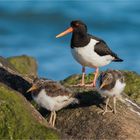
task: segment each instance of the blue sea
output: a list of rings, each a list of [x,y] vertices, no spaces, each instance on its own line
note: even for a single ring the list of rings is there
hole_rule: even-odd
[[[119,55],[120,58],[124,59],[124,62],[120,63],[112,63],[107,66],[101,68],[100,70],[104,70],[109,68],[114,69],[128,70],[135,71],[140,74],[140,0],[74,0],[68,1],[56,0],[50,0],[43,1],[39,0],[29,1],[16,0],[12,1],[4,0],[0,2],[0,56],[7,57],[16,56],[26,54],[35,57],[38,63],[38,72],[39,76],[44,77],[50,78],[55,80],[59,80],[63,79],[72,74],[76,74],[81,73],[81,67],[73,58],[70,51],[70,44],[71,34],[61,38],[57,39],[55,37],[57,34],[65,30],[69,26],[71,21],[76,19],[80,19],[86,23],[88,27],[88,32],[105,40],[110,48]],[[95,70],[91,68],[87,68],[87,73],[94,71]]]

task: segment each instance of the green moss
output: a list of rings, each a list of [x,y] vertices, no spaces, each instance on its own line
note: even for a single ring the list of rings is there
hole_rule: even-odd
[[[12,57],[7,58],[7,59],[20,73],[25,75],[36,76],[37,74],[37,65],[35,59],[31,57],[24,55],[20,56]]]
[[[126,87],[124,92],[137,103],[140,104],[140,75],[137,74],[137,73],[129,71],[121,71],[124,73],[126,82]],[[62,84],[66,86],[73,85],[77,84],[81,82],[81,77],[83,76],[79,75],[73,75],[67,78],[60,82],[62,83]],[[88,74],[85,79],[86,83],[91,83],[93,79],[94,75],[93,77],[93,74]]]
[[[125,93],[129,96],[134,100],[136,101],[136,103],[140,104],[140,75],[136,74],[138,73],[128,71],[124,71],[124,72],[126,83]]]
[[[67,86],[70,85],[75,85],[80,83],[82,78],[82,75],[73,75],[71,76],[70,76],[62,81],[60,82],[63,84]],[[85,83],[87,84],[92,82],[94,77],[95,76],[91,73],[85,76]]]
[[[0,84],[0,139],[8,139],[12,140],[17,139],[59,139],[59,137],[58,133],[54,130],[50,128],[48,128],[40,124],[34,117],[31,113],[30,107],[28,105],[25,99],[18,93],[14,91],[13,91],[4,85],[2,84]]]

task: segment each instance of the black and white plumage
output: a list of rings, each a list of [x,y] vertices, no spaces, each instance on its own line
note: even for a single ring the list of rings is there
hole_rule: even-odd
[[[116,112],[116,98],[120,96],[120,95],[123,91],[126,85],[125,82],[123,73],[117,70],[108,70],[106,71],[101,73],[99,77],[98,78],[98,90],[101,95],[103,95],[107,96],[106,106],[105,110],[103,114],[106,114],[104,113],[109,112],[107,107],[108,107],[109,102],[110,98],[113,98],[113,103],[114,105],[113,110],[115,114]]]
[[[118,57],[107,45],[106,42],[101,39],[91,35],[87,33],[87,27],[82,21],[76,20],[78,21],[72,21],[71,23],[71,27],[67,30],[60,34],[56,36],[57,38],[63,36],[68,33],[70,32],[74,32],[72,33],[71,44],[71,50],[72,54],[76,61],[82,65],[82,80],[81,85],[85,85],[84,79],[85,73],[85,67],[89,67],[97,69],[96,70],[94,80],[92,85],[95,86],[96,86],[96,81],[98,73],[98,67],[101,67],[107,65],[113,61],[115,62],[119,62],[124,61]]]
[[[42,107],[50,111],[51,111],[51,116],[49,122],[53,127],[55,125],[56,115],[56,111],[57,111],[69,105],[69,104],[78,103],[78,99],[74,97],[73,96],[72,92],[61,85],[60,83],[52,81],[53,80],[48,80],[40,78],[41,79],[37,78],[38,79],[35,79],[33,84],[31,88],[26,92],[28,92],[32,93],[32,96],[36,103],[40,105]]]

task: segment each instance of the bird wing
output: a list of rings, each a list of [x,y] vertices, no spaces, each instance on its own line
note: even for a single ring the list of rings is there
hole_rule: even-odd
[[[97,37],[90,35],[89,35],[91,38],[98,41],[94,47],[94,50],[97,54],[101,56],[110,55],[116,59],[116,60],[120,60],[121,62],[121,59],[117,56],[118,55],[114,53],[108,46],[105,41]]]
[[[72,92],[68,89],[63,86],[58,82],[52,81],[48,81],[45,86],[46,94],[52,97],[62,96],[71,97],[72,97]]]
[[[64,95],[63,97],[62,95],[60,96],[54,97],[55,99],[58,103],[62,103],[67,101],[72,97],[66,96]]]

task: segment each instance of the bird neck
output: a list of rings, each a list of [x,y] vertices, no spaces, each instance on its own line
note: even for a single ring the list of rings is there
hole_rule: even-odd
[[[33,90],[32,96],[36,97],[37,96],[38,96],[43,88],[40,88],[38,89],[34,91]]]
[[[88,34],[86,33],[88,32],[73,32],[71,40],[71,48],[78,47],[84,47],[85,46],[90,42],[90,38]]]

